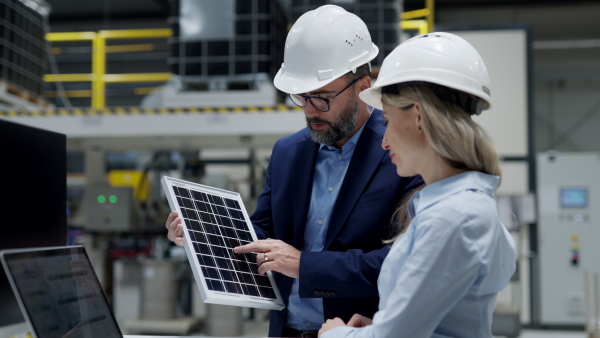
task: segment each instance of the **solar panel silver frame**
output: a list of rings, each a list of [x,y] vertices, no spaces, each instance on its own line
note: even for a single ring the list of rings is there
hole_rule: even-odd
[[[285,306],[271,272],[266,272],[276,297],[272,299],[247,295],[210,290],[207,285],[205,278],[192,243],[188,238],[190,238],[189,230],[184,218],[180,217],[182,220],[184,248],[191,267],[202,298],[205,303],[258,308],[274,310],[283,310]],[[184,188],[231,199],[238,202],[244,216],[244,220],[254,242],[258,239],[249,218],[239,193],[203,185],[170,177],[165,176],[161,179],[161,183],[171,209],[177,211],[179,215],[183,215],[181,210],[181,206],[177,203],[177,196],[172,186]]]

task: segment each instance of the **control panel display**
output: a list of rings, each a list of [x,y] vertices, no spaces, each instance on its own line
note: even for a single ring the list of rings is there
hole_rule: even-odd
[[[566,208],[583,208],[587,207],[588,203],[588,192],[587,188],[583,188],[579,187],[580,188],[561,188],[560,197],[560,201],[561,207]]]

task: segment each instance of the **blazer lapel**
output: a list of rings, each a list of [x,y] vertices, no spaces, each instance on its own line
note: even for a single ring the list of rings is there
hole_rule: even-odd
[[[373,126],[380,120],[379,116],[371,116],[358,142],[347,171],[334,208],[332,212],[331,218],[323,248],[327,249],[338,233],[343,227],[346,221],[364,189],[367,185],[387,151],[382,149],[381,145],[382,135],[373,129]]]
[[[294,223],[294,245],[297,249],[301,249],[303,240],[312,189],[312,183],[314,175],[314,171],[319,145],[308,137],[297,143],[293,167],[294,173],[294,183],[293,200],[295,213],[293,217]]]

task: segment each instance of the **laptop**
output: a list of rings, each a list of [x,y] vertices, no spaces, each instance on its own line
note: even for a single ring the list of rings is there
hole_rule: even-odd
[[[116,320],[84,248],[79,246],[18,249],[0,251],[1,261],[30,330],[35,338],[69,338],[73,337],[100,338],[123,337]]]

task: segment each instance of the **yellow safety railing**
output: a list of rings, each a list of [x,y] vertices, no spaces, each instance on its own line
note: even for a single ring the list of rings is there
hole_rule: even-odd
[[[167,38],[172,36],[172,29],[137,29],[135,30],[103,30],[96,32],[82,32],[48,33],[45,38],[51,42],[80,41],[92,41],[92,73],[88,74],[48,74],[43,77],[46,82],[92,82],[92,88],[91,92],[92,100],[92,107],[98,109],[105,108],[106,83],[158,82],[169,81],[171,73],[146,73],[124,74],[106,74],[106,55],[107,51],[111,46],[106,45],[106,40],[117,39],[136,39]]]
[[[138,29],[134,30],[103,30],[96,32],[78,32],[48,33],[45,38],[51,42],[82,41],[92,41],[92,73],[70,74],[46,74],[43,79],[47,82],[91,82],[92,108],[101,109],[105,107],[106,83],[156,82],[166,82],[171,78],[171,73],[146,73],[124,74],[106,74],[106,53],[110,51],[112,46],[107,46],[105,41],[113,39],[136,39],[167,38],[172,36],[172,29]],[[400,27],[405,30],[418,30],[420,35],[434,31],[434,0],[425,0],[426,8],[418,10],[402,13]],[[87,96],[88,91],[77,91],[77,97]],[[136,44],[135,49],[143,49],[147,47]],[[413,20],[422,17],[426,19]]]
[[[424,34],[429,33],[434,31],[434,0],[425,0],[425,4],[426,8],[402,13],[401,18],[400,27],[404,30],[418,30],[419,34]],[[426,19],[413,20],[419,18],[424,18]]]

